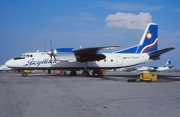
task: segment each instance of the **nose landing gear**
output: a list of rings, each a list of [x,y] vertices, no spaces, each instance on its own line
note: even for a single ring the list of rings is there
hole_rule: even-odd
[[[27,73],[23,71],[22,74],[23,77],[26,77],[27,75]]]

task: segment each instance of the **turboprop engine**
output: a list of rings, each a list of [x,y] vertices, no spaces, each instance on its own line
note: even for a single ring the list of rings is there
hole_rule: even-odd
[[[72,62],[77,62],[77,60],[73,52],[71,53],[57,53],[55,58],[56,58],[57,61],[61,61]]]

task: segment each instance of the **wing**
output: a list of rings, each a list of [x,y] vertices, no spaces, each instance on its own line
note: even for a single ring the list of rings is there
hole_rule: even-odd
[[[73,50],[75,54],[76,52],[76,54],[83,53],[97,53],[98,51],[105,50],[115,49],[121,47],[119,46],[105,46],[101,47],[96,47],[82,48]]]
[[[121,47],[119,46],[105,46],[101,47],[95,47],[85,48],[77,49],[73,50],[74,53],[76,57],[77,61],[83,62],[92,61],[96,61],[101,60],[106,58],[106,56],[104,54],[100,53],[99,52],[99,51],[104,50],[115,49]]]
[[[170,48],[167,48],[159,50],[149,53],[150,59],[156,60],[154,59],[159,59],[159,57],[160,55],[172,50],[176,48],[173,47],[168,47]]]

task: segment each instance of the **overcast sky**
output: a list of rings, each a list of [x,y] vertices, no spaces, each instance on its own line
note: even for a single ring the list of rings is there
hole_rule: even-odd
[[[121,49],[138,44],[148,23],[152,22],[158,24],[159,32],[159,49],[167,47],[175,47],[176,49],[162,55],[160,60],[146,63],[145,65],[154,66],[159,66],[164,65],[167,59],[171,59],[174,69],[180,69],[180,22],[180,4],[179,0],[130,0],[107,0],[103,1],[93,0],[0,0],[0,51],[1,55],[0,60],[0,64],[4,64],[8,60],[21,54],[27,52],[33,52],[38,50],[43,51],[49,51],[50,47],[50,41],[51,39],[53,48],[68,47],[78,48],[83,47],[104,46],[117,45],[121,46]]]

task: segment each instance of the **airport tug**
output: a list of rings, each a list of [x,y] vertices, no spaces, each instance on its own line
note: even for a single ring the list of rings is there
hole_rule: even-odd
[[[151,82],[157,82],[157,74],[152,74],[151,72],[147,71],[143,71],[140,75],[139,81],[140,79],[140,81]]]

